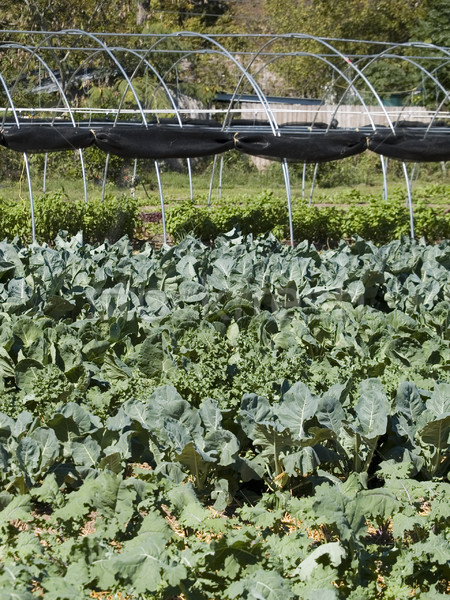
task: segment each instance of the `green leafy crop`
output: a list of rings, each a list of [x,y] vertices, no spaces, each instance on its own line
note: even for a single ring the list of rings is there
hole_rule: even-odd
[[[255,239],[231,232],[209,247],[189,236],[176,246],[157,252],[148,245],[135,254],[126,238],[92,247],[77,239],[57,238],[54,247],[0,242],[0,588],[7,599],[108,597],[158,600],[319,598],[348,599],[444,598],[448,594],[450,390],[450,243],[434,245],[404,239],[379,246],[359,238],[322,253],[306,241],[294,248],[281,245],[272,235]]]

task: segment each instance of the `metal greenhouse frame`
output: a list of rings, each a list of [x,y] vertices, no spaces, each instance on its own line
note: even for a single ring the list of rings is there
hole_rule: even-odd
[[[344,131],[361,131],[368,138],[383,129],[386,138],[398,135],[397,123],[407,115],[412,130],[422,130],[421,140],[431,139],[438,129],[445,161],[450,144],[449,93],[440,77],[450,63],[450,49],[420,42],[396,44],[315,37],[299,33],[276,35],[208,35],[192,32],[178,32],[170,34],[136,34],[92,33],[74,29],[55,32],[33,32],[6,30],[0,32],[0,110],[2,121],[1,133],[7,141],[7,133],[40,122],[54,127],[63,122],[74,128],[117,127],[130,122],[150,131],[154,122],[168,116],[174,117],[171,126],[188,131],[189,125],[185,117],[193,114],[199,123],[215,119],[221,132],[229,134],[235,142],[242,133],[280,138],[286,135],[297,141],[306,135],[320,137],[336,128],[337,117],[348,111],[350,97],[352,108],[368,123],[363,126],[353,122],[338,128]],[[312,69],[317,61],[327,66],[331,75],[330,88],[326,96],[314,103],[299,99],[274,97],[267,75],[272,64],[286,59],[311,61]],[[425,82],[437,92],[433,108],[413,111],[405,104],[395,111],[388,109],[371,76],[384,61],[394,61],[413,70],[419,87]],[[193,58],[222,65],[233,75],[234,83],[220,106],[186,107],[180,99],[179,89],[180,73]],[[81,106],[71,91],[75,85],[84,85],[89,79],[87,72],[100,64],[122,82],[120,90],[107,107]],[[291,245],[294,241],[289,160],[280,152],[278,156],[285,187]],[[412,184],[416,164],[409,172],[406,159],[392,154],[402,162],[410,220],[410,235],[414,237]],[[23,152],[29,194],[33,242],[36,238],[32,181],[28,152]],[[157,178],[165,243],[167,243],[164,194],[160,171],[160,158],[152,158]],[[215,179],[219,179],[219,194],[224,166],[223,156],[216,153],[213,162],[208,203],[210,203]],[[349,42],[357,42],[361,48],[378,47],[379,51],[348,56],[342,49]],[[306,163],[316,164],[309,194],[311,201],[318,164],[312,154],[311,159],[300,158],[297,162],[303,162],[302,194],[305,194]],[[79,146],[78,151],[83,181],[85,203],[88,199],[84,149]],[[194,182],[190,155],[182,154],[186,160],[190,198],[193,199]],[[387,200],[387,157],[380,152],[384,194]],[[252,41],[253,51],[233,50],[243,38]],[[22,65],[12,81],[8,76],[7,62]],[[108,178],[109,155],[107,151],[102,184],[103,196]],[[46,149],[41,151],[45,154],[43,184],[45,192],[48,162]],[[134,156],[132,187],[137,177],[138,159]],[[209,72],[205,69],[205,85],[217,86],[218,81],[208,82]],[[250,117],[245,124],[232,118],[237,115]],[[320,51],[309,51],[311,43]],[[248,153],[258,156],[257,147]],[[280,46],[288,44],[289,50],[280,50]],[[325,117],[321,130],[317,123]],[[424,153],[424,160],[437,160],[428,157]],[[40,102],[45,92],[45,103]]]

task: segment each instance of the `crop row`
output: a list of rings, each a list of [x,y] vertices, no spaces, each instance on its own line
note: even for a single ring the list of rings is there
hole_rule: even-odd
[[[247,599],[312,598],[360,599],[416,597],[431,600],[445,597],[448,578],[448,482],[450,406],[450,243],[432,246],[404,239],[379,247],[361,239],[321,253],[307,242],[288,249],[271,236],[255,240],[231,233],[218,239],[213,249],[192,238],[157,252],[149,246],[135,254],[126,239],[100,246],[83,245],[80,239],[57,238],[54,247],[0,243],[0,584],[6,598],[82,598],[116,593],[130,598]]]

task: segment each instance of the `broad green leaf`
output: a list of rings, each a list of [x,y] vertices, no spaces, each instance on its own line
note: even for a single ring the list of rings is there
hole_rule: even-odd
[[[419,435],[423,443],[430,447],[426,454],[428,459],[429,469],[431,474],[437,474],[443,462],[443,453],[449,447],[450,429],[450,414],[448,416],[428,423],[419,431]]]
[[[163,519],[155,513],[145,519],[142,524],[138,535],[128,542],[124,542],[122,553],[116,558],[115,563],[122,579],[130,581],[137,593],[146,593],[156,591],[166,575],[166,571],[170,568],[165,547],[169,537],[168,528]],[[186,576],[186,572],[183,567],[180,579]]]
[[[97,441],[95,441],[92,437],[88,436],[83,441],[72,441],[70,444],[70,452],[76,465],[81,465],[84,467],[94,467],[97,465],[101,452],[101,448]]]
[[[225,510],[227,506],[231,503],[232,497],[230,494],[228,481],[225,479],[221,479],[215,482],[214,489],[211,493],[211,498],[215,501],[213,505],[216,511],[221,511]]]
[[[98,461],[97,467],[102,470],[107,470],[117,474],[121,473],[123,470],[123,458],[121,452],[115,452],[111,451]]]
[[[54,508],[62,507],[65,501],[65,497],[62,492],[61,492],[54,473],[46,475],[40,487],[34,487],[30,493],[32,497],[37,499],[42,502],[50,504]]]
[[[13,328],[13,333],[21,342],[25,348],[30,347],[33,343],[41,338],[43,334],[42,326],[48,324],[49,320],[45,319],[35,319],[27,317],[23,317],[18,321],[17,321]]]
[[[36,440],[30,437],[23,437],[18,444],[16,451],[16,456],[20,467],[23,472],[31,475],[32,473],[36,472],[40,461],[40,445]]]
[[[284,579],[280,574],[275,571],[266,571],[262,569],[256,569],[252,574],[228,587],[227,592],[227,597],[234,598],[245,598],[249,600],[277,600],[284,599],[289,600],[294,597],[289,585],[288,580]]]
[[[44,314],[56,320],[60,319],[65,316],[73,312],[76,307],[75,303],[61,296],[50,296],[47,300],[43,308]]]
[[[406,514],[402,512],[396,512],[392,518],[393,532],[394,538],[398,539],[403,540],[406,532],[415,531],[418,524],[418,518],[416,514],[413,516]]]
[[[402,413],[407,418],[410,423],[414,423],[425,409],[425,405],[416,386],[410,382],[402,382],[398,388],[395,401],[395,413]]]
[[[67,503],[54,511],[51,517],[51,522],[59,525],[59,521],[73,521],[77,522],[81,519],[85,520],[91,509],[91,507],[95,506],[95,497],[98,487],[98,483],[92,479],[86,479],[80,487],[79,489],[70,493],[67,498]]]
[[[240,447],[239,441],[235,435],[229,431],[222,429],[217,430],[209,429],[204,437],[204,450],[210,455],[215,457],[219,465],[224,466],[228,466],[234,463],[237,457]]]
[[[26,531],[20,531],[16,539],[15,555],[22,561],[27,562],[31,559],[32,562],[43,554],[43,546],[34,531],[24,530]]]
[[[31,432],[30,437],[38,443],[40,452],[39,468],[39,472],[42,473],[55,463],[60,454],[60,445],[56,436],[52,429],[40,427]]]
[[[4,446],[0,443],[0,468],[1,472],[3,472],[0,476],[0,477],[8,471],[9,460],[10,456],[8,452]]]
[[[46,591],[45,597],[51,600],[84,600],[86,597],[85,592],[79,587],[67,582],[62,577],[52,576],[54,577],[45,578],[42,585]]]
[[[3,412],[0,412],[0,438],[6,439],[10,436],[12,431],[14,427],[14,420]]]
[[[299,575],[301,579],[305,580],[311,576],[314,570],[318,565],[318,559],[326,555],[329,563],[335,567],[338,567],[346,557],[347,553],[346,551],[339,542],[332,542],[328,543],[322,544],[310,553],[301,563],[294,573]]]
[[[0,377],[12,377],[15,375],[14,364],[12,359],[9,354],[3,346],[0,346]]]
[[[96,417],[88,412],[81,406],[73,402],[68,402],[48,421],[48,426],[52,428],[60,441],[65,442],[75,440],[87,434],[92,433],[98,429],[101,425],[100,420]]]
[[[356,405],[355,410],[359,423],[359,433],[369,440],[384,434],[386,430],[389,411],[389,403],[380,380],[376,379],[368,379],[361,382],[359,389],[360,396]]]
[[[282,426],[292,432],[294,439],[300,440],[306,437],[304,428],[306,423],[310,419],[316,414],[318,406],[318,398],[312,395],[306,385],[301,382],[297,382],[284,394],[277,408],[276,412],[279,421]]]
[[[316,450],[312,447],[305,447],[299,451],[283,456],[282,460],[286,473],[291,476],[301,475],[304,476],[314,472],[322,463]]]
[[[210,463],[216,462],[215,458],[199,449],[194,443],[190,442],[183,448],[182,452],[176,454],[176,459],[182,464],[186,466],[193,477],[196,485],[200,490],[203,486],[204,480],[208,471]]]
[[[367,533],[365,513],[362,504],[358,502],[358,494],[350,499],[341,493],[337,487],[324,484],[317,489],[313,506],[317,515],[320,515],[321,522],[336,526],[341,542],[348,542],[352,540],[356,541]]]
[[[34,600],[35,596],[32,593],[25,589],[21,589],[15,586],[13,587],[16,589],[9,589],[2,586],[2,600]]]
[[[205,431],[208,432],[222,429],[221,425],[222,421],[222,413],[218,406],[218,402],[210,398],[206,398],[202,403],[199,409],[199,412]]]
[[[198,409],[193,409],[190,404],[181,397],[176,388],[170,385],[164,385],[157,388],[149,398],[146,418],[147,426],[151,431],[157,432],[159,436],[169,438],[165,435],[167,423],[178,424],[180,428],[171,430],[174,435],[182,435],[180,431],[184,431],[183,436],[192,438],[197,435],[202,436],[203,430]],[[181,447],[186,442],[180,442]]]
[[[326,394],[319,399],[316,416],[320,424],[329,429],[338,435],[340,433],[342,422],[346,417],[345,412],[340,402],[335,398],[327,394]]]
[[[360,510],[368,517],[380,518],[385,522],[393,516],[398,511],[399,504],[395,496],[381,487],[380,489],[368,490],[364,490],[360,491],[356,498],[356,502]]]
[[[26,521],[30,519],[31,505],[29,495],[16,495],[0,513],[0,525],[16,520]]]
[[[276,416],[273,408],[265,397],[254,394],[244,394],[241,404],[240,419],[241,424],[246,434],[251,438],[255,436],[254,430],[257,425],[266,426],[278,429],[282,429],[284,428],[278,425]]]
[[[353,305],[357,305],[364,301],[365,290],[365,286],[363,282],[358,280],[350,283],[346,289],[346,297]]]
[[[450,413],[450,383],[436,383],[434,391],[431,397],[426,403],[427,409],[431,411],[438,419]]]
[[[442,534],[440,535],[430,532],[428,540],[415,543],[411,549],[411,554],[418,558],[425,556],[427,560],[440,565],[445,568],[448,575],[450,575],[450,567],[449,563],[450,549],[450,543]]]
[[[44,368],[44,365],[40,362],[31,358],[25,358],[18,362],[15,369],[15,377],[18,387],[26,393],[32,393],[38,384],[38,371]]]

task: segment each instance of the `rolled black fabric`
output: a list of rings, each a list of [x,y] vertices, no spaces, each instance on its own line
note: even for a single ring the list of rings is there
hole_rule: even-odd
[[[293,161],[311,163],[319,163],[336,160],[362,153],[366,148],[366,136],[360,132],[352,131],[331,131],[324,133],[274,136],[270,134],[236,134],[236,148],[247,154],[272,158],[282,158]]]
[[[10,149],[17,151],[31,153],[42,153],[69,150],[88,147],[92,145],[94,141],[93,133],[88,129],[84,129],[68,126],[32,125],[31,124],[18,127],[10,127],[4,130],[3,137],[0,141],[3,145]]]
[[[321,122],[301,121],[288,122],[280,125],[280,128],[299,127],[304,127],[322,129],[336,129],[338,125],[338,121],[333,118],[330,123]]]
[[[378,132],[374,133],[369,136],[368,148],[372,151],[390,158],[397,158],[404,161],[425,162],[447,161],[450,160],[450,134],[442,133],[437,133],[433,131],[423,132],[416,132],[401,130],[394,133],[390,130],[385,132]]]
[[[151,126],[147,128],[139,127],[119,127],[95,130],[95,143],[102,150],[118,156],[129,158],[143,158],[156,159],[200,157],[222,153],[234,147],[232,134],[220,131],[216,131],[214,127],[206,128],[187,128],[156,126]]]

